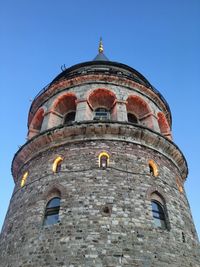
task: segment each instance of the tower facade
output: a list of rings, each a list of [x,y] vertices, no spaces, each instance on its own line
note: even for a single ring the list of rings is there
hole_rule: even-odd
[[[164,98],[147,80],[144,76],[129,66],[108,60],[104,54],[102,43],[100,43],[99,52],[94,60],[76,65],[64,70],[45,88],[36,96],[31,105],[28,117],[28,140],[15,154],[12,164],[12,170],[15,186],[0,238],[0,267],[54,267],[58,266],[69,267],[133,267],[168,267],[200,267],[199,243],[184,188],[184,183],[188,172],[187,163],[181,151],[172,140],[170,108]]]

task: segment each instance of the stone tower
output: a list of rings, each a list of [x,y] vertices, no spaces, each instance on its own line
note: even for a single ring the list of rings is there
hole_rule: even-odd
[[[170,109],[165,99],[147,80],[144,76],[129,66],[108,60],[104,54],[102,42],[100,42],[98,54],[93,61],[78,64],[62,71],[56,78],[35,97],[30,108],[28,119],[28,140],[15,154],[12,164],[12,170],[15,186],[0,238],[0,267],[11,267],[128,267],[200,267],[199,243],[183,185],[188,173],[187,164],[183,154],[172,140]]]

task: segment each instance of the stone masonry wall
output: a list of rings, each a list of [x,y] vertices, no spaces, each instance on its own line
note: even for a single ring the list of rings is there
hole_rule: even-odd
[[[185,192],[179,193],[175,178],[180,176],[174,164],[156,151],[128,142],[97,140],[99,141],[85,141],[58,146],[41,153],[26,164],[19,175],[20,177],[26,171],[30,172],[25,185],[22,189],[19,181],[15,188],[1,235],[0,248],[0,267],[55,267],[59,266],[68,267],[168,267],[200,267],[200,258],[197,238]],[[156,190],[162,195],[166,202],[168,229],[164,230],[154,228],[149,193]],[[60,222],[50,226],[43,226],[44,211],[52,188],[58,188],[61,192]],[[98,154],[105,150],[110,156],[109,169],[100,169],[98,165]],[[52,164],[55,158],[59,155],[63,157],[61,172],[53,174],[52,169]],[[150,174],[148,163],[150,159],[154,160],[159,167],[159,174],[156,178]],[[109,207],[109,213],[104,213],[103,207]],[[183,243],[182,233],[186,237]]]
[[[140,93],[137,88],[129,88],[110,83],[111,84],[100,82],[94,82],[91,84],[86,84],[74,87],[69,89],[67,88],[63,89],[59,92],[44,102],[41,108],[45,110],[44,114],[44,119],[42,125],[41,131],[55,127],[63,123],[63,116],[57,112],[57,113],[51,111],[54,109],[54,104],[57,99],[63,95],[67,93],[73,93],[77,97],[76,118],[77,121],[92,120],[93,118],[93,112],[88,102],[88,98],[91,93],[99,88],[103,88],[115,94],[117,102],[115,105],[117,115],[110,119],[114,120],[118,120],[127,121],[127,108],[126,106],[128,97],[133,96],[138,97],[142,100],[149,106],[150,111],[144,116],[142,116],[139,111],[137,115],[141,120],[140,124],[155,130],[155,131],[160,132],[160,130],[157,119],[157,114],[162,111],[161,107],[156,104],[154,100],[150,98],[146,95]],[[38,133],[37,132],[30,135],[29,134],[29,138],[31,138]],[[134,105],[136,101],[133,101],[133,105]],[[104,98],[106,96],[101,96]],[[117,103],[120,102],[120,105]]]

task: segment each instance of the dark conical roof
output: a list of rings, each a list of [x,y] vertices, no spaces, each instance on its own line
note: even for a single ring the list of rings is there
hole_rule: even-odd
[[[103,54],[105,53],[97,53],[99,54],[95,57],[93,61],[109,61],[109,59]]]
[[[109,61],[109,59],[107,58],[103,52],[104,52],[102,40],[102,38],[100,38],[99,47],[98,52],[99,52],[97,56],[95,57],[93,61]]]

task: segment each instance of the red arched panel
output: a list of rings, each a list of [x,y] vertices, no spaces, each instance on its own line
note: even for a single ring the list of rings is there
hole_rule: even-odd
[[[68,93],[60,96],[55,100],[53,106],[53,110],[63,115],[70,111],[75,111],[76,109],[76,101],[77,97],[74,95],[76,94]]]
[[[112,92],[108,90],[103,88],[99,88],[91,92],[88,98],[88,101],[93,110],[100,107],[105,108],[108,110],[110,110],[113,106],[115,104],[116,98],[115,94]]]
[[[162,112],[160,112],[157,114],[158,118],[158,122],[160,130],[161,133],[163,134],[170,133],[170,128],[167,120],[165,116]]]
[[[132,95],[127,98],[127,112],[129,112],[135,114],[139,119],[146,115],[147,114],[151,112],[149,107],[147,103],[140,97],[138,96],[134,96]]]
[[[32,120],[30,127],[30,128],[34,129],[38,131],[40,131],[41,127],[42,127],[42,123],[44,118],[44,109],[42,108],[40,108],[36,113]]]

